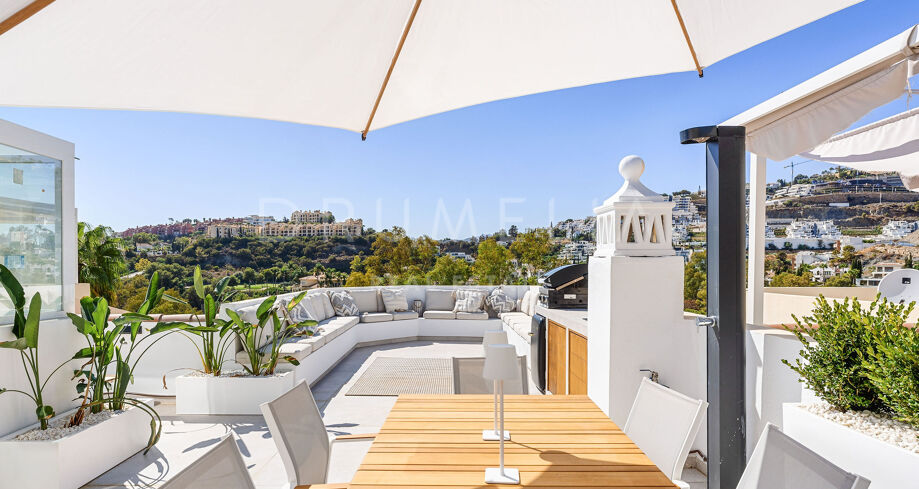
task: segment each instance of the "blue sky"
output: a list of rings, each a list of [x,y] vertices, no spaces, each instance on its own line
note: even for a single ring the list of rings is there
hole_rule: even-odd
[[[612,82],[490,103],[437,115],[376,131],[363,143],[357,134],[334,129],[241,118],[165,113],[15,108],[0,108],[0,117],[76,143],[76,198],[80,219],[121,230],[134,225],[164,222],[168,219],[239,216],[262,212],[279,218],[294,209],[329,207],[339,219],[354,215],[373,228],[403,225],[411,235],[428,234],[437,238],[487,233],[514,224],[521,228],[540,226],[569,217],[584,217],[622,184],[616,167],[623,156],[636,153],[646,160],[645,184],[661,193],[704,186],[703,148],[679,145],[678,131],[692,126],[716,124],[918,23],[919,9],[915,0],[869,0],[755,47],[705,69],[704,79],[691,72]],[[905,110],[907,101],[902,99],[872,113],[862,123]],[[783,162],[770,162],[769,180],[789,177]],[[827,168],[821,163],[806,163],[799,172],[811,173]]]

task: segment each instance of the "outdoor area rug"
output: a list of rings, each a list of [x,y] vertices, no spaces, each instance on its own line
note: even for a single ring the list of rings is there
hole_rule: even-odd
[[[402,394],[453,394],[452,362],[451,358],[410,358],[380,357],[375,359],[348,391],[346,396],[396,396]]]

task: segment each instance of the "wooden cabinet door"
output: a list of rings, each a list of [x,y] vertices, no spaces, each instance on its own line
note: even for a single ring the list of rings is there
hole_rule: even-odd
[[[568,332],[568,348],[569,352],[568,363],[568,393],[574,395],[587,395],[587,338],[570,330]]]
[[[567,394],[566,385],[567,377],[566,373],[567,367],[567,329],[551,320],[548,321],[547,336],[547,390],[554,394]]]

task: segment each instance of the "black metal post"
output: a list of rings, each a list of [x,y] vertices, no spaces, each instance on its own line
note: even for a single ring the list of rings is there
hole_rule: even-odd
[[[708,315],[714,320],[707,333],[707,394],[709,403],[707,428],[708,450],[708,489],[735,489],[746,464],[745,417],[745,202],[745,128],[737,126],[708,126],[688,129],[680,133],[682,144],[706,143],[707,261],[707,293]]]

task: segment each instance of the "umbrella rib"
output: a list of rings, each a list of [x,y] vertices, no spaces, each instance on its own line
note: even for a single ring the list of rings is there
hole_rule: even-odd
[[[672,6],[691,54],[697,71],[700,78],[703,77],[703,70],[699,62],[693,45],[676,0],[671,0]]]
[[[47,6],[54,2],[54,0],[35,0],[30,3],[16,12],[6,19],[0,22],[0,35],[4,34],[23,22]]]
[[[361,133],[362,140],[366,140],[367,135],[383,95],[385,91],[408,34],[410,30],[422,0],[415,0],[413,8],[405,26],[398,44],[384,79],[382,83],[366,125],[364,129]]]

